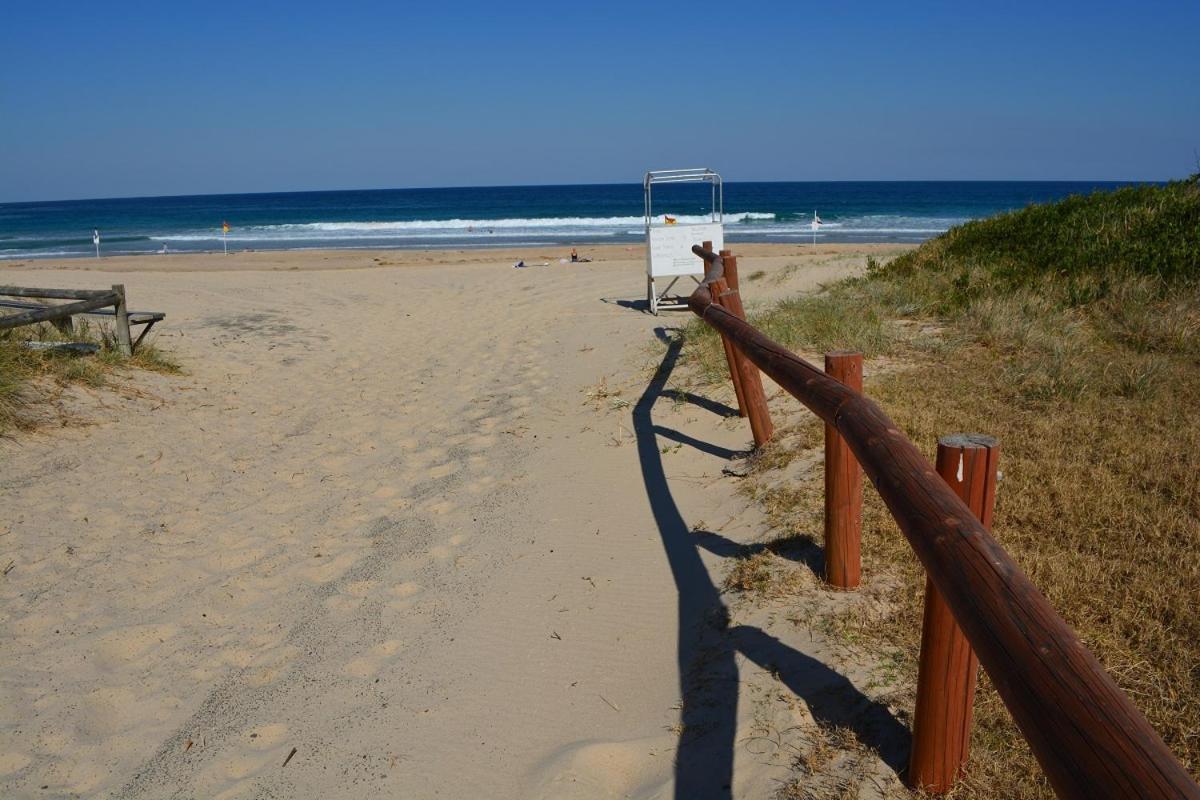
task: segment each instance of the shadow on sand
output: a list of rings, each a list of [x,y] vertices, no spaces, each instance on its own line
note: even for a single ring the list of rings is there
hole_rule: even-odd
[[[604,297],[600,300],[607,304],[614,304],[627,309],[642,312],[640,313],[650,314],[649,302],[645,299],[635,299],[611,298]]]
[[[821,547],[807,538],[799,536],[774,542],[745,544],[735,542],[715,533],[704,532],[696,536],[696,545],[713,554],[726,558],[748,558],[761,552],[770,552],[781,558],[795,562],[807,568],[819,579],[824,579],[824,555]]]
[[[632,299],[601,297],[601,302],[615,305],[646,314],[651,313],[648,299],[643,298],[639,299]],[[689,310],[684,306],[673,305],[679,298],[671,297],[668,305],[659,305],[660,314],[670,312],[685,313]]]
[[[780,680],[804,700],[815,719],[822,724],[851,728],[862,743],[876,752],[894,769],[899,769],[906,756],[909,733],[907,727],[895,719],[886,707],[864,696],[845,677],[755,627],[730,627],[730,614],[701,559],[700,547],[726,557],[748,551],[713,532],[690,530],[670,492],[657,440],[662,435],[727,459],[736,456],[735,451],[707,444],[655,425],[651,413],[658,398],[678,399],[665,387],[680,354],[681,339],[660,327],[655,333],[668,344],[663,360],[633,410],[633,423],[645,489],[678,592],[678,628],[677,659],[682,699],[682,732],[675,762],[675,798],[693,800],[731,798],[739,684],[735,654],[740,652],[760,667],[778,673]],[[732,409],[690,395],[688,401],[719,414]],[[820,562],[810,552],[797,560],[818,571]]]

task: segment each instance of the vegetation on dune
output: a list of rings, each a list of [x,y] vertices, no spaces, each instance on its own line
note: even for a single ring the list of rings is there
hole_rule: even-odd
[[[179,365],[151,342],[143,342],[132,357],[123,356],[117,349],[114,335],[109,329],[90,325],[85,318],[76,318],[75,331],[65,335],[47,323],[0,331],[0,435],[5,435],[16,429],[33,427],[44,420],[46,402],[71,386],[101,387],[112,384],[113,377],[126,367],[169,373],[179,372]],[[51,349],[31,350],[25,343],[30,342],[75,342],[93,345],[99,349],[93,354]]]
[[[1076,278],[1086,290],[1075,299],[1085,301],[1103,287],[1096,280],[1112,273],[1132,272],[1169,281],[1195,279],[1200,272],[1200,181],[1197,176],[1162,186],[1141,186],[1071,197],[1056,203],[1039,205],[958,226],[917,250],[898,258],[889,266],[892,274],[905,275],[927,270],[950,273],[956,280],[956,291],[937,299],[959,307],[976,296],[1021,286],[1037,286],[1049,275],[1070,291]]]
[[[752,322],[790,348],[814,355],[829,349],[860,349],[867,355],[867,391],[931,458],[937,436],[964,430],[996,435],[1003,446],[994,533],[1097,655],[1193,773],[1200,772],[1200,743],[1194,723],[1200,716],[1200,609],[1194,598],[1200,575],[1200,483],[1190,455],[1200,450],[1200,191],[1200,179],[1074,197],[963,225],[884,265],[872,264],[867,274],[753,314]],[[878,498],[869,490],[864,515],[864,575],[901,574],[890,594],[891,619],[870,626],[878,650],[907,665],[904,681],[914,683],[924,575]],[[1052,798],[1053,794],[987,678],[978,696],[970,775],[956,797]],[[764,502],[781,535],[821,539],[821,492],[799,492],[769,476],[775,452],[748,480],[746,489]],[[721,344],[706,326],[692,323],[685,331],[688,355],[704,374],[725,380]],[[783,430],[814,429],[778,442],[774,450],[819,448],[818,424],[813,420]],[[796,406],[790,398],[777,398],[779,409]]]

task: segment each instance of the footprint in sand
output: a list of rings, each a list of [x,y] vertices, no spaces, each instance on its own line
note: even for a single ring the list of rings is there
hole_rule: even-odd
[[[456,534],[448,539],[444,545],[438,545],[430,548],[430,555],[439,560],[444,560],[449,558],[454,555],[454,550],[460,546],[467,538],[461,534]]]
[[[447,462],[431,467],[428,471],[429,477],[435,479],[447,476],[456,472],[461,468],[461,464],[457,462]]]
[[[335,579],[344,573],[359,560],[358,554],[351,552],[345,552],[335,557],[318,559],[321,563],[302,569],[298,571],[299,577],[312,583],[326,583]],[[356,524],[349,527],[357,527]]]
[[[241,750],[243,751],[221,755],[205,769],[197,781],[197,785],[204,786],[222,785],[234,780],[240,782],[218,794],[210,795],[215,798],[237,798],[251,796],[247,790],[249,786],[242,782],[270,767],[278,754],[265,751]]]
[[[62,784],[67,793],[76,796],[94,796],[93,790],[104,781],[108,774],[108,770],[97,761],[103,757],[103,750],[95,748],[91,759],[84,755],[93,748],[80,748],[77,752],[81,758],[79,762],[69,765],[62,776]],[[116,743],[110,740],[109,743],[119,747]]]
[[[276,647],[260,653],[242,677],[247,686],[259,687],[271,684],[282,677],[299,652],[299,648],[289,645]]]
[[[249,748],[253,750],[265,750],[273,748],[282,743],[289,730],[286,724],[278,723],[272,723],[253,728],[244,734],[244,738]]]
[[[81,711],[74,729],[78,735],[91,740],[106,740],[119,732],[138,730],[152,723],[168,719],[179,706],[179,700],[165,693],[158,695],[148,695],[135,686],[99,686],[73,702],[77,710]]]
[[[107,669],[115,669],[127,664],[134,663],[152,649],[172,638],[178,633],[179,627],[174,624],[147,624],[125,626],[99,636],[95,649],[97,663]]]
[[[421,463],[431,463],[429,462],[439,463],[443,462],[449,455],[447,449],[440,447],[433,447],[423,450],[417,454],[417,460]]]
[[[405,612],[413,605],[415,597],[423,591],[423,586],[412,581],[398,584],[390,588],[388,592],[393,598],[387,605],[387,609],[391,612]]]
[[[250,544],[242,547],[232,548],[223,548],[207,557],[202,562],[206,568],[219,572],[230,572],[239,570],[264,558],[271,551],[267,546]]]
[[[340,591],[324,600],[324,605],[329,609],[337,611],[350,611],[360,606],[364,598],[378,585],[377,581],[364,580],[349,583],[342,587]]]
[[[0,753],[0,775],[7,775],[15,773],[21,770],[31,762],[31,758],[23,753],[13,752]]]
[[[431,503],[426,507],[429,513],[440,515],[444,515],[449,513],[455,509],[456,505],[451,501],[447,500]]]
[[[401,650],[402,643],[398,640],[387,640],[374,646],[366,653],[347,662],[342,668],[343,673],[352,677],[364,678],[374,675],[384,666],[395,659]]]
[[[483,434],[470,437],[465,444],[466,449],[475,452],[483,452],[495,446],[497,440],[495,435]]]
[[[394,596],[400,598],[405,598],[410,597],[422,591],[423,587],[419,584],[415,582],[408,581],[395,585],[387,591]]]
[[[364,597],[368,594],[378,585],[378,581],[372,580],[363,580],[349,583],[344,586],[342,590],[345,594],[360,598]]]
[[[488,475],[484,475],[466,485],[466,490],[472,494],[480,494],[485,492],[496,483],[496,479],[492,476]],[[486,462],[486,459],[479,460]]]

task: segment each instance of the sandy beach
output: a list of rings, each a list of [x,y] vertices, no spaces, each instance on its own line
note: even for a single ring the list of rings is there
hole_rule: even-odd
[[[731,559],[692,543],[697,530],[743,544],[763,535],[761,519],[722,470],[751,443],[746,421],[727,417],[731,391],[690,393],[674,368],[674,329],[689,321],[686,312],[647,315],[642,248],[580,248],[591,264],[562,264],[563,251],[319,251],[178,255],[0,263],[0,282],[81,289],[124,283],[132,308],[166,311],[156,342],[181,362],[182,376],[132,373],[118,390],[72,390],[60,411],[65,420],[0,442],[0,565],[12,563],[0,582],[0,795],[7,797],[553,798],[771,796],[795,759],[782,745],[764,749],[754,730],[800,730],[836,713],[879,716],[853,667],[830,669],[830,645],[810,631],[739,618],[740,649],[697,684],[721,604],[719,585]],[[738,246],[745,299],[750,307],[862,270],[867,254],[897,252],[896,246]],[[771,672],[787,660],[806,685],[780,683]],[[887,760],[889,723],[883,721],[876,744]]]

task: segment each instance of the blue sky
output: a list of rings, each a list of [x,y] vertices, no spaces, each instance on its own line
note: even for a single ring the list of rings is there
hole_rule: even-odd
[[[1200,149],[1200,3],[900,3],[610,2],[594,4],[473,2],[217,3],[50,2],[9,3],[0,26],[0,201],[172,194],[425,186],[637,181],[646,168],[712,165],[731,180],[967,179],[1166,179],[1196,172]]]

